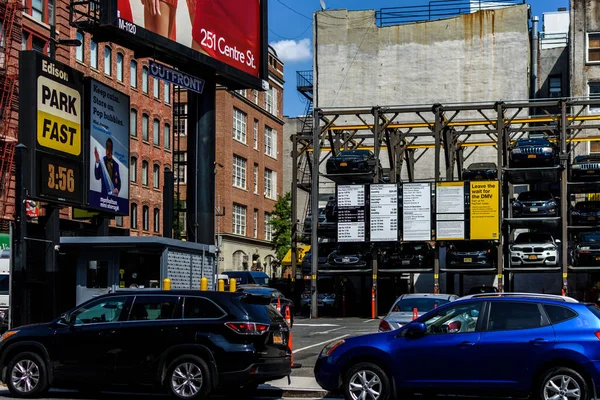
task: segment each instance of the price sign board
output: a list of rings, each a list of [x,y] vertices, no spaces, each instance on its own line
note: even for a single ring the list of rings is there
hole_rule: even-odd
[[[398,190],[396,184],[374,184],[370,186],[370,241],[375,242],[394,241],[398,241]]]
[[[432,239],[431,228],[431,217],[432,213],[431,196],[431,184],[427,183],[408,183],[402,185],[403,221],[403,232],[402,239],[405,241],[429,241]]]
[[[465,207],[464,182],[445,182],[436,184],[436,240],[465,240]]]
[[[338,208],[338,242],[365,242],[365,185],[338,185],[336,197]]]

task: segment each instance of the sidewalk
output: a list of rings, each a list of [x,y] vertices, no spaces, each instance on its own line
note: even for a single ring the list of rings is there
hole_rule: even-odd
[[[328,395],[327,391],[321,388],[313,377],[302,377],[290,376],[290,382],[287,377],[279,380],[269,382],[258,387],[260,391],[278,392],[281,397],[324,397]],[[342,396],[334,396],[338,398]]]

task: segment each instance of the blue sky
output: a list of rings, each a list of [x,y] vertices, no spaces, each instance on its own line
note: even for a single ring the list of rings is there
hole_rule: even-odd
[[[269,0],[269,43],[275,47],[285,64],[284,111],[284,115],[292,117],[302,115],[305,111],[305,104],[302,100],[302,96],[296,91],[296,71],[312,70],[312,13],[321,8],[319,0]],[[351,10],[370,9],[378,10],[385,7],[392,7],[427,4],[429,0],[372,0],[368,2],[356,0],[324,0],[327,9],[347,9]],[[540,30],[543,12],[555,11],[560,7],[569,7],[569,0],[530,0],[526,2],[532,6],[532,15],[540,16]]]

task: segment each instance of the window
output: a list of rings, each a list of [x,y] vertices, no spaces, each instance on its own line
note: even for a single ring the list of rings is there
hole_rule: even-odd
[[[155,208],[154,211],[154,232],[157,233],[159,232],[160,228],[160,210],[157,208]]]
[[[148,93],[148,67],[144,66],[142,69],[142,89],[143,93]]]
[[[235,203],[233,205],[233,233],[239,235],[246,235],[246,207]]]
[[[235,108],[234,107],[233,118],[233,138],[236,140],[245,144],[246,142],[246,125],[247,115],[243,112]]]
[[[96,42],[92,40],[91,39],[90,46],[90,66],[95,69],[98,69],[98,46]]]
[[[273,229],[271,224],[270,223],[272,219],[272,217],[269,213],[265,213],[264,220],[264,240],[271,241],[272,241],[273,237]]]
[[[133,109],[131,109],[130,114],[130,136],[137,137],[137,110]]]
[[[257,150],[258,150],[258,133],[259,135],[258,128],[258,120],[255,119],[254,122],[254,149]]]
[[[149,135],[148,131],[149,127],[148,126],[149,122],[149,118],[147,114],[143,114],[142,121],[142,138],[144,141],[148,141],[148,135]]]
[[[153,94],[154,98],[160,98],[160,83],[159,79],[155,78],[153,78]]]
[[[589,82],[589,95],[590,99],[595,99],[600,98],[600,82]],[[600,111],[600,105],[590,105],[589,107],[589,111],[595,113],[599,113]]]
[[[76,35],[76,39],[80,41],[81,45],[76,47],[76,60],[82,62],[84,62],[84,36],[82,32],[78,31],[77,31]]]
[[[258,194],[258,164],[254,164],[253,182],[254,186],[254,194]]]
[[[123,67],[124,58],[123,54],[119,53],[117,53],[117,79],[119,82],[123,82],[123,73],[124,65]]]
[[[164,147],[166,150],[170,150],[171,146],[170,145],[171,141],[170,140],[170,125],[166,124],[164,126]]]
[[[176,183],[178,182],[182,184],[186,184],[187,165],[187,153],[183,152],[176,152],[174,155],[174,162],[175,166],[174,173],[174,182]]]
[[[158,146],[160,141],[160,122],[158,119],[154,119],[153,122],[153,144]]]
[[[130,63],[130,84],[132,88],[137,88],[137,62],[133,60]]]
[[[76,325],[90,324],[95,323],[105,323],[118,322],[127,299],[127,297],[110,297],[93,302],[72,312],[70,316],[70,322]],[[107,267],[105,271],[109,271]]]
[[[427,320],[423,321],[426,326],[426,334],[430,335],[443,334],[454,334],[475,332],[477,328],[477,322],[482,309],[483,302],[463,304],[449,307],[437,312],[432,312]]]
[[[115,219],[115,223],[117,227],[122,227],[123,225],[123,216],[116,216]]]
[[[147,161],[143,161],[142,164],[142,185],[147,186],[148,184],[148,163]]]
[[[246,189],[246,165],[247,161],[243,158],[235,155],[233,157],[233,186],[242,189]]]
[[[131,157],[130,174],[130,181],[133,182],[137,182],[137,158],[135,157]]]
[[[561,77],[559,76],[549,77],[549,97],[552,98],[558,98],[562,97],[561,82]]]
[[[143,206],[143,229],[144,231],[148,231],[149,229],[149,207],[147,206]]]
[[[174,108],[174,112],[173,112],[175,124],[174,127],[174,135],[181,135],[185,136],[187,133],[187,105],[183,104],[176,104]]]
[[[239,94],[241,96],[245,98],[246,96],[246,89],[242,89],[238,90],[235,90],[235,92]]]
[[[590,142],[590,154],[593,154],[600,153],[600,142]]]
[[[184,319],[217,319],[223,317],[226,313],[220,308],[212,301],[205,298],[195,297],[186,297],[184,303]]]
[[[265,150],[265,154],[273,158],[277,158],[277,142],[276,131],[269,127],[265,126],[264,140],[265,140],[264,146]]]
[[[153,187],[157,189],[159,188],[160,178],[160,167],[158,164],[154,164],[153,167]]]
[[[258,92],[255,88],[253,91],[253,95],[254,103],[257,104],[258,104]]]
[[[25,31],[23,31],[22,34],[22,43],[21,50],[27,50],[30,36],[29,32]]]
[[[170,85],[168,82],[164,82],[164,88],[163,86],[164,94],[164,101],[166,104],[170,104]]]
[[[88,263],[87,279],[86,286],[88,288],[108,288],[108,261],[103,261],[89,260]]]
[[[136,296],[129,315],[128,321],[160,320],[177,319],[181,318],[181,310],[177,307],[179,299],[178,296]]]
[[[130,221],[130,225],[131,229],[137,229],[138,225],[137,220],[137,210],[138,212],[137,204],[133,203],[131,205]]]
[[[537,303],[501,302],[491,302],[490,307],[490,312],[488,330],[491,331],[514,330],[538,328],[547,324],[544,317],[543,318]]]
[[[550,305],[544,305],[544,308],[552,324],[556,324],[567,320],[576,317],[577,313],[570,309],[566,307]]]
[[[253,222],[253,238],[258,238],[258,210],[256,209],[254,209]]]
[[[278,115],[277,104],[277,89],[270,85],[268,90],[265,93],[265,107],[266,111],[274,115]]]
[[[588,62],[600,62],[600,33],[588,33]]]
[[[265,169],[264,182],[265,180],[265,192],[264,194],[267,198],[275,200],[277,198],[276,187],[276,172],[268,169]]]
[[[110,47],[109,46],[105,46],[104,53],[104,72],[105,74],[110,76],[111,75],[112,63],[112,51]]]
[[[49,9],[48,8],[48,4],[46,1],[42,0],[31,0],[31,6],[30,15],[36,20],[42,22],[47,22],[46,19],[46,15],[45,10]]]

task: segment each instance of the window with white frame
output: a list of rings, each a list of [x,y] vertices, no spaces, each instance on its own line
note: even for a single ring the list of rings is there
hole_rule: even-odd
[[[246,168],[247,160],[234,154],[233,159],[233,186],[242,189],[246,189]]]
[[[258,91],[255,89],[253,89],[253,95],[254,103],[257,104],[258,104]]]
[[[276,172],[266,168],[264,173],[265,191],[265,197],[275,200],[277,196],[276,189],[277,175]]]
[[[254,164],[253,178],[254,190],[254,194],[258,194],[258,173],[259,169],[258,164]]]
[[[90,66],[95,69],[98,69],[98,47],[97,43],[93,40],[91,40],[90,43]]]
[[[264,148],[265,154],[273,158],[277,158],[277,139],[275,130],[265,125],[264,140]]]
[[[149,229],[149,207],[147,206],[143,206],[143,229],[144,231],[148,231]]]
[[[273,217],[269,213],[265,213],[264,222],[264,240],[268,241],[272,241],[273,237],[273,229],[271,224],[270,223]]]
[[[109,46],[105,46],[104,53],[104,72],[105,74],[110,76],[111,75],[112,63],[112,51],[110,47]]]
[[[165,104],[170,104],[170,83],[168,82],[164,82],[164,100]]]
[[[163,130],[164,149],[166,150],[170,150],[171,148],[171,139],[170,126],[169,124],[165,124]]]
[[[187,152],[176,152],[174,155],[175,170],[174,171],[174,180],[176,184],[178,182],[182,184],[186,184],[187,164]]]
[[[257,150],[258,150],[258,140],[259,128],[259,124],[258,120],[255,119],[254,122],[254,126],[253,130],[254,134],[254,149]]]
[[[148,71],[149,71],[147,66],[143,66],[142,71],[142,89],[143,93],[148,93]]]
[[[153,167],[153,188],[157,189],[159,188],[160,180],[160,167],[158,164],[154,164]]]
[[[137,114],[138,116],[137,110],[133,109],[131,109],[130,114],[130,136],[137,137]]]
[[[131,229],[136,229],[138,228],[138,224],[137,219],[138,208],[137,204],[133,203],[132,203],[130,209],[131,207],[130,216],[130,225]]]
[[[588,45],[587,54],[588,62],[600,62],[600,33],[588,33]]]
[[[173,111],[174,119],[174,135],[180,135],[185,136],[187,133],[187,105],[179,103],[174,105],[174,113]]]
[[[84,36],[82,32],[77,30],[76,35],[76,39],[80,41],[81,45],[77,46],[76,49],[76,60],[82,62],[84,61]],[[4,34],[3,37],[4,39]]]
[[[247,115],[243,112],[234,107],[233,116],[233,138],[236,140],[245,144],[246,142],[246,135]]]
[[[153,144],[157,146],[160,144],[160,122],[159,120],[155,118],[153,121]]]
[[[154,77],[153,80],[153,94],[154,98],[160,98],[160,80]]]
[[[147,186],[148,184],[148,165],[149,165],[147,161],[143,161],[142,164],[142,185]]]
[[[273,87],[270,85],[268,90],[265,93],[265,108],[268,112],[273,113]]]
[[[247,209],[246,206],[234,203],[233,206],[233,233],[239,235],[246,235],[246,213]]]
[[[159,232],[160,228],[160,210],[157,208],[155,208],[154,211],[154,232],[157,233]]]
[[[137,62],[133,60],[131,60],[130,65],[130,86],[133,88],[137,88]]]
[[[137,158],[135,157],[131,157],[130,166],[130,181],[133,182],[137,182]]]
[[[600,100],[600,82],[590,82],[588,83],[589,87],[589,95],[590,99],[596,99]],[[589,107],[589,111],[593,113],[600,113],[600,105],[590,105]]]
[[[242,89],[238,90],[236,90],[234,91],[240,95],[245,98],[246,96],[246,89]]]
[[[119,82],[123,82],[123,77],[124,73],[123,69],[124,69],[123,65],[124,59],[124,55],[121,53],[117,53],[117,79]]]
[[[149,118],[147,114],[143,114],[142,119],[142,138],[144,141],[148,141],[149,133],[148,134],[149,128]]]
[[[254,209],[253,222],[253,238],[258,238],[258,209]]]
[[[549,77],[549,97],[552,98],[558,98],[562,97],[562,80],[560,76],[551,76],[553,77]]]

